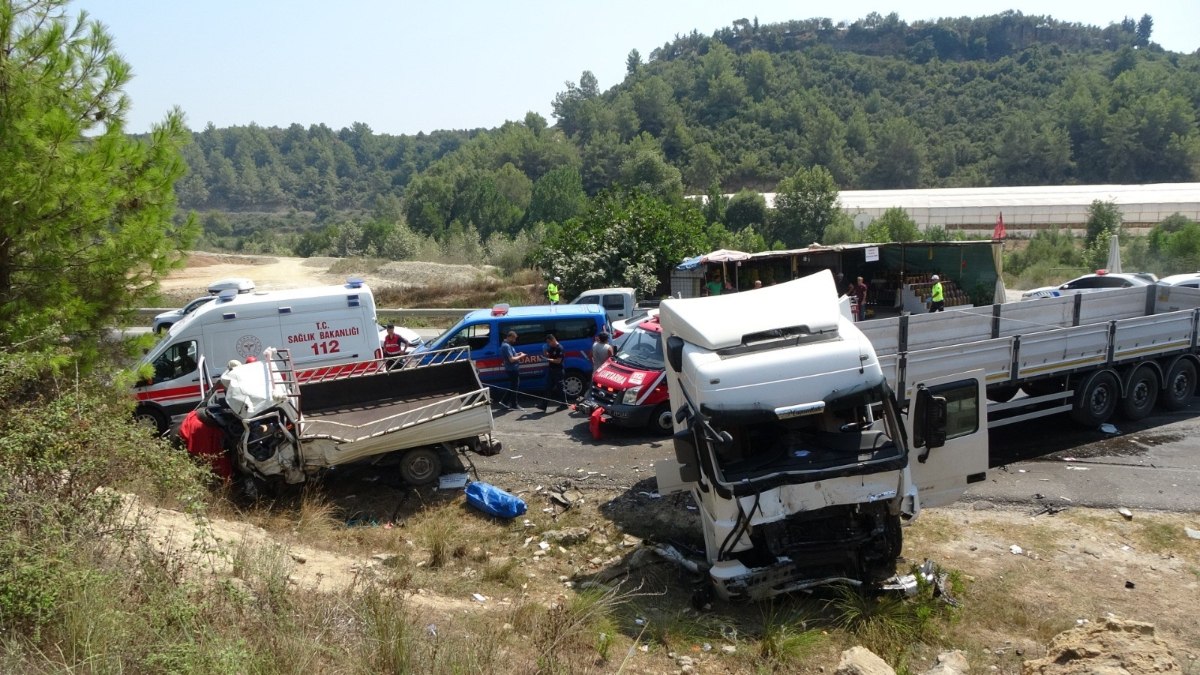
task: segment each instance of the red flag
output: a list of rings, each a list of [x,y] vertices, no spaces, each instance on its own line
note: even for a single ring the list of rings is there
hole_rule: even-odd
[[[1005,226],[1004,224],[1002,212],[1000,212],[998,216],[997,222],[993,232],[993,240],[1000,240],[1005,239],[1007,235]]]

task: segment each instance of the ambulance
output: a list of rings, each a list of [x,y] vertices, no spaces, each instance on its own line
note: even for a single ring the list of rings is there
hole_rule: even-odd
[[[660,324],[656,315],[641,322],[618,341],[614,357],[605,362],[593,373],[591,386],[587,398],[578,406],[585,411],[603,408],[605,422],[626,427],[649,427],[661,433],[671,433],[673,429]]]
[[[288,290],[239,293],[234,289],[223,291],[215,300],[199,307],[171,327],[158,344],[146,353],[136,367],[152,366],[153,374],[135,385],[135,418],[162,434],[170,428],[173,418],[194,409],[202,397],[202,361],[209,381],[216,381],[232,359],[258,358],[266,347],[288,348],[300,383],[314,376],[328,377],[341,371],[358,372],[363,368],[380,367],[382,351],[373,292],[359,279],[350,279],[343,285]]]

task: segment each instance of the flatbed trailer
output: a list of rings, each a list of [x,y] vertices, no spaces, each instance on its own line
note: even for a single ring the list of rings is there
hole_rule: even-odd
[[[297,381],[287,350],[268,350],[262,362],[240,366],[224,376],[228,406],[239,421],[238,469],[262,478],[281,477],[286,483],[298,483],[323,469],[389,454],[398,454],[400,476],[413,485],[433,482],[458,450],[467,449],[486,454],[497,452],[488,392],[481,384],[464,348],[422,353],[420,358],[404,357],[366,362],[354,374],[336,373]]]
[[[974,370],[984,371],[988,400],[988,428],[992,428],[1065,412],[1081,425],[1100,425],[1118,412],[1128,419],[1145,418],[1157,404],[1172,410],[1185,407],[1196,392],[1200,361],[1198,325],[1200,318],[1200,289],[1156,285],[867,321],[857,325],[873,344],[886,377],[903,402],[913,396],[913,383]]]

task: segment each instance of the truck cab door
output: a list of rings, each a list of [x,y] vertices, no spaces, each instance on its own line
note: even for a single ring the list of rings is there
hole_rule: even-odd
[[[931,379],[915,384],[904,421],[909,441],[909,466],[912,479],[917,487],[921,508],[948,504],[959,498],[971,483],[984,481],[988,464],[988,444],[984,371],[976,370],[961,374]],[[927,413],[931,407],[941,406],[944,401],[945,418],[939,422],[933,419],[938,416]],[[922,397],[932,405],[922,405]]]

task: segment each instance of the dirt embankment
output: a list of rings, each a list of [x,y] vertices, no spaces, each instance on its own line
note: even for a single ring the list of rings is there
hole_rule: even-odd
[[[365,260],[349,260],[327,257],[302,258],[274,256],[194,252],[189,255],[186,266],[170,274],[159,283],[165,302],[182,303],[206,292],[207,286],[214,281],[232,277],[250,278],[260,290],[276,290],[342,283],[349,277],[361,278],[374,288],[421,286],[437,284],[467,284],[492,275],[492,268],[412,261],[388,262]]]

